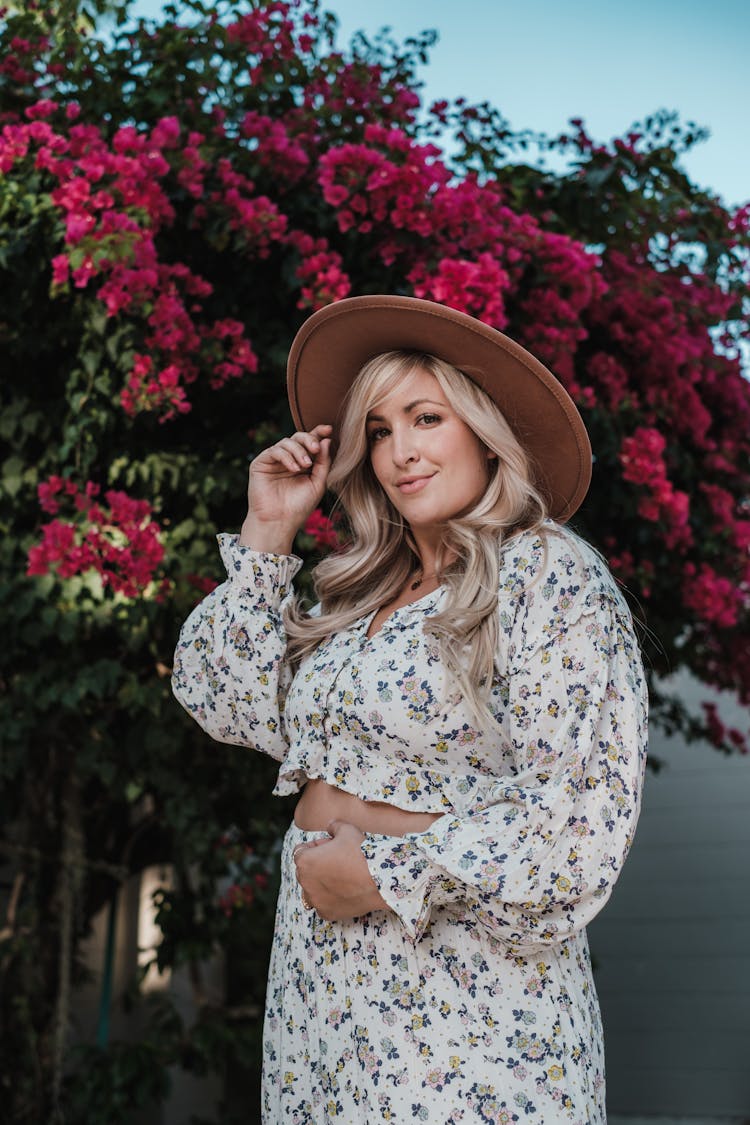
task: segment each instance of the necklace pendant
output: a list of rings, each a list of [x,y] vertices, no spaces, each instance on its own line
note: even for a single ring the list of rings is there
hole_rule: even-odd
[[[418,589],[421,585],[424,579],[420,577],[420,578],[411,583],[411,590],[414,591]]]

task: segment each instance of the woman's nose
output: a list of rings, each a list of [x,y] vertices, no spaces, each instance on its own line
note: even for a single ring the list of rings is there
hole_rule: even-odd
[[[402,433],[394,433],[392,445],[392,452],[393,460],[396,465],[404,465],[419,460],[419,454],[416,442],[412,433],[408,430]]]

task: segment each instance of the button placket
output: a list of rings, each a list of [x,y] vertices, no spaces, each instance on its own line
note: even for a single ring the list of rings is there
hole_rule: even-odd
[[[325,701],[323,716],[323,727],[329,747],[331,743],[331,738],[337,737],[332,716],[339,710],[334,695],[337,691],[340,680],[345,670],[349,668],[352,663],[353,656],[359,651],[360,647],[356,635],[346,634],[342,646],[343,652],[336,670],[329,683]]]

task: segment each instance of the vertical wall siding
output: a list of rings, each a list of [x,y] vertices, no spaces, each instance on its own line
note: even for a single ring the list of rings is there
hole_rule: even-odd
[[[746,756],[725,757],[710,748],[652,737],[652,752],[665,762],[658,775],[649,771],[637,837],[612,900],[588,930],[605,1025],[609,1109],[611,1113],[750,1117],[750,761]],[[747,731],[749,715],[736,712],[728,717]],[[695,700],[707,697],[704,689],[687,683],[686,690]]]

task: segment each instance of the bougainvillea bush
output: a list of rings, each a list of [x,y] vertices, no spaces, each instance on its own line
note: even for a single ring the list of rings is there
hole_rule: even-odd
[[[3,615],[0,798],[6,918],[0,922],[3,1101],[13,1121],[124,1121],[139,1105],[164,1097],[166,1068],[218,1069],[226,1076],[220,1120],[245,1119],[252,1099],[235,1078],[257,1070],[258,1017],[273,898],[273,851],[290,807],[268,801],[273,765],[256,755],[210,743],[169,697],[170,660],[179,622],[220,576],[213,535],[242,521],[247,457],[287,429],[283,366],[292,334],[310,311],[351,294],[396,290],[465,309],[523,342],[562,378],[586,418],[596,455],[592,489],[574,525],[606,554],[636,607],[653,681],[655,721],[743,750],[747,731],[725,730],[714,707],[697,720],[658,685],[680,668],[749,702],[750,390],[740,367],[747,340],[748,208],[730,211],[681,172],[678,158],[701,134],[662,112],[614,143],[597,144],[575,120],[566,136],[548,140],[514,132],[492,106],[420,102],[418,76],[431,36],[400,45],[381,38],[337,46],[335,20],[312,1],[175,3],[160,21],[135,21],[122,5],[96,28],[96,13],[70,2],[6,11],[0,24],[0,301]],[[159,967],[194,965],[221,947],[236,981],[224,1007],[200,1004],[192,1025],[158,1007],[137,1046],[107,1042],[105,1020],[96,1047],[74,1034],[80,940],[129,874],[158,861],[173,866],[173,886],[158,897]],[[298,541],[308,560],[335,545],[339,527],[327,509],[314,513]],[[567,155],[568,172],[549,174],[524,163],[529,142]]]

